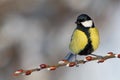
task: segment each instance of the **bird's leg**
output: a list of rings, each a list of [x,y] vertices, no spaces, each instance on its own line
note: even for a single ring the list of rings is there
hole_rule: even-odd
[[[98,55],[94,54],[89,54],[96,57],[100,59],[103,59],[103,56]]]
[[[75,59],[76,67],[79,67],[78,63],[80,62],[77,60],[77,54],[75,54]]]

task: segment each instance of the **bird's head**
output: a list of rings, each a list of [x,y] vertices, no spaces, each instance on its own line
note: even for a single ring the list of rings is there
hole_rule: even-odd
[[[78,25],[82,25],[84,27],[94,27],[94,24],[91,18],[86,14],[82,14],[78,16],[76,22],[74,22]]]

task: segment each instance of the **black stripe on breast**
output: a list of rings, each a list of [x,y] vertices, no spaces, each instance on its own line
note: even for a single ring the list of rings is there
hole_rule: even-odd
[[[79,52],[79,55],[88,55],[92,53],[93,51],[93,49],[91,43],[88,43],[84,49]]]
[[[77,29],[82,30],[84,33],[85,31],[85,35],[86,34],[88,39],[88,43],[83,50],[82,50],[77,54],[82,55],[86,55],[91,54],[94,50],[91,43],[92,43],[90,39],[90,37],[89,28],[81,27],[78,28],[77,26]]]

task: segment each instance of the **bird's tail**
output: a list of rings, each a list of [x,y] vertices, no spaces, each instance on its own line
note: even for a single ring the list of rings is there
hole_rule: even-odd
[[[75,54],[74,54],[70,52],[63,58],[68,61],[72,61],[73,59],[74,57],[75,59]]]

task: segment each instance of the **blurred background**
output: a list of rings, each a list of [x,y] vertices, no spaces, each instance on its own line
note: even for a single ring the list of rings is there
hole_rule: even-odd
[[[115,53],[120,53],[120,18],[120,0],[57,0],[4,0],[0,0],[0,80],[41,80],[39,79],[48,80],[75,80],[73,79],[82,80],[119,80],[120,78],[120,74],[119,76],[120,70],[120,60],[118,59],[114,59],[108,60],[102,64],[97,64],[94,60],[94,62],[87,63],[77,68],[76,67],[72,68],[62,67],[52,72],[44,70],[39,72],[35,72],[29,76],[23,76],[15,77],[13,76],[13,72],[17,70],[22,68],[25,69],[29,69],[38,67],[42,63],[51,64],[49,65],[55,64],[60,60],[64,58],[64,57],[69,51],[68,44],[69,46],[70,39],[73,31],[76,26],[74,22],[79,14],[85,13],[92,17],[95,23],[95,24],[99,30],[101,40],[100,41],[100,45],[98,49],[93,53],[95,54],[104,55],[108,52],[112,51]]]

